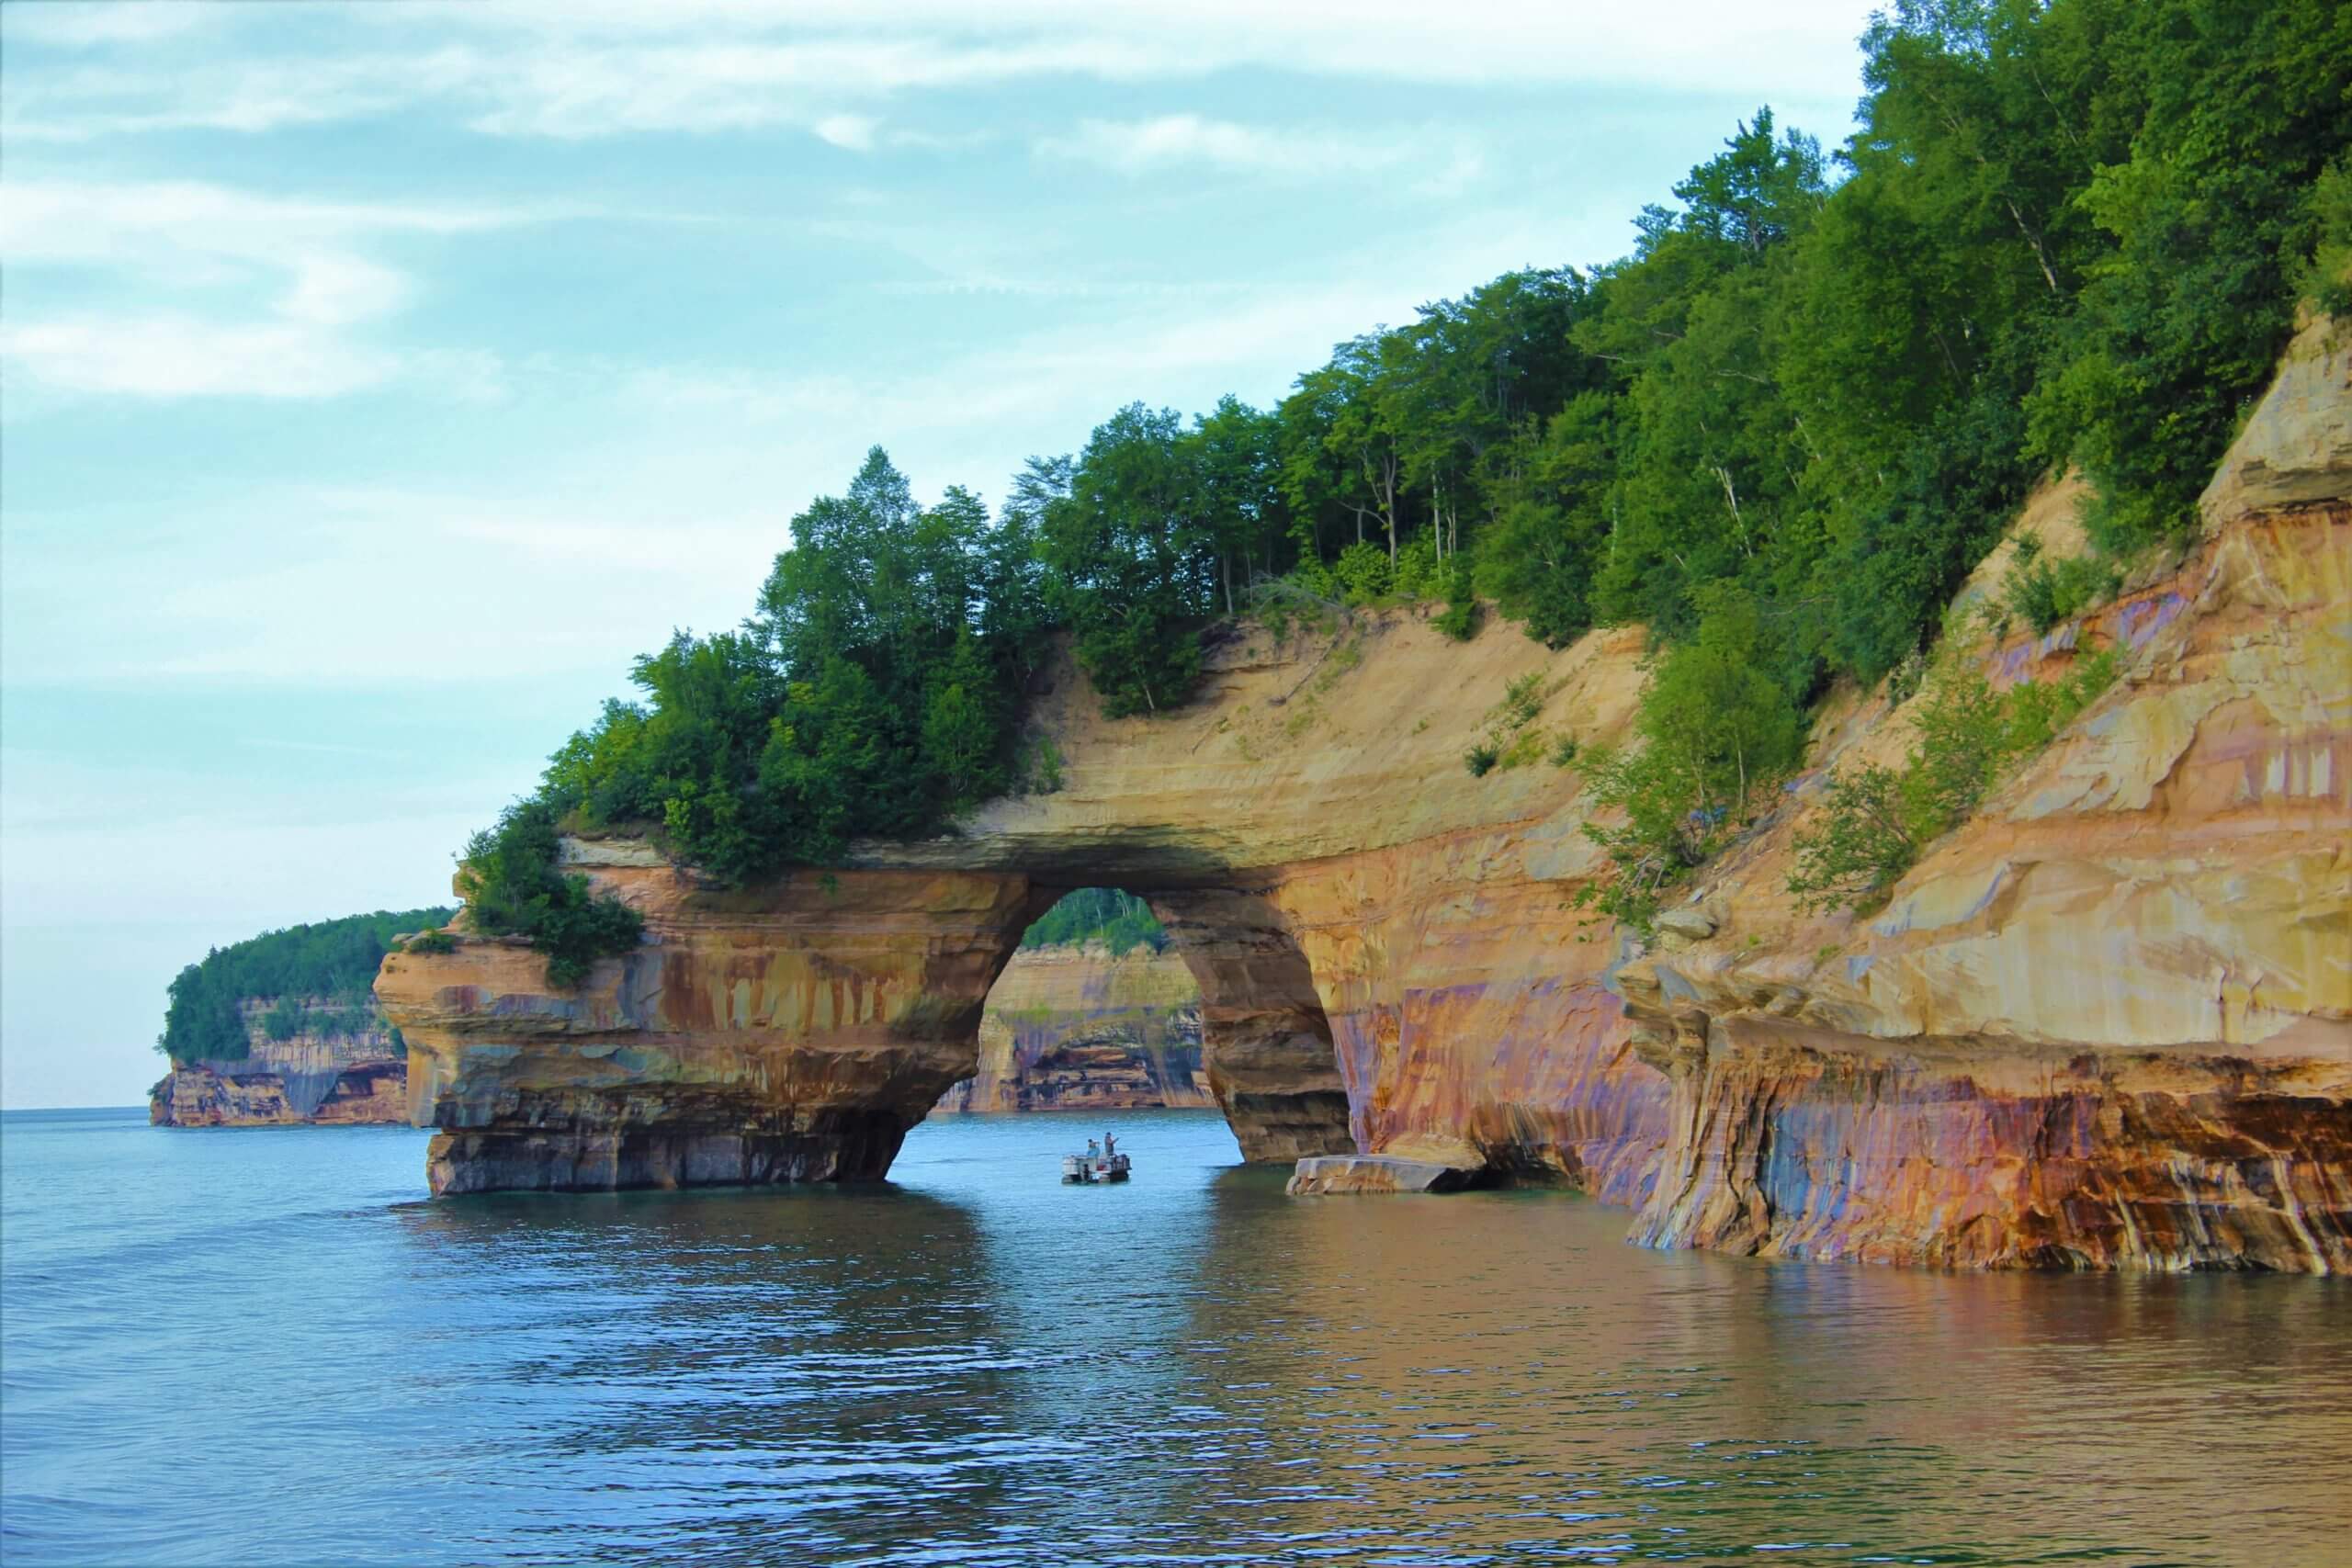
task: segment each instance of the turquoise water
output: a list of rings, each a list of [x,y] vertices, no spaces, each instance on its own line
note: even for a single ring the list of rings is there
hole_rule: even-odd
[[[877,1190],[423,1201],[424,1134],[401,1129],[158,1131],[131,1111],[0,1117],[0,1553],[9,1562],[1468,1564],[1630,1562],[2304,1563],[2352,1562],[2352,1293],[2344,1281],[2261,1278],[1972,1277],[1647,1253],[1623,1246],[1625,1215],[1557,1192],[1290,1201],[1278,1172],[1244,1169],[1213,1114],[935,1119],[912,1134],[890,1185]],[[1123,1188],[1062,1188],[1055,1156],[1108,1123],[1135,1156],[1138,1179]]]

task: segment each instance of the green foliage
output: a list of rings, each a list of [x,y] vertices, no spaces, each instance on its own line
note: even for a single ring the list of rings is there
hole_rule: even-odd
[[[244,1059],[251,1046],[241,1009],[247,1002],[275,998],[263,1025],[272,1039],[287,1039],[300,1032],[306,1004],[315,1001],[348,1032],[378,1025],[372,1000],[372,982],[393,936],[401,931],[445,922],[455,913],[446,907],[400,912],[379,912],[275,931],[212,952],[200,963],[185,967],[170,985],[164,1027],[155,1047],[176,1062]]]
[[[1359,542],[1343,548],[1331,567],[1332,574],[1346,602],[1352,605],[1371,604],[1389,595],[1395,584],[1396,574],[1389,556],[1378,546],[1369,542]]]
[[[2020,565],[2007,576],[2003,589],[2004,604],[2041,635],[2112,597],[2120,582],[2120,575],[2112,566],[2089,556],[2053,560],[2019,549]]]
[[[2290,327],[2298,289],[2324,238],[2323,172],[2343,156],[2352,90],[2352,10],[2338,5],[2274,5],[2254,0],[2118,0],[2068,7],[2107,24],[2097,40],[2116,75],[2107,96],[2127,96],[2139,111],[2129,143],[2093,164],[2070,198],[2096,230],[2081,263],[2082,291],[2051,358],[2053,371],[2030,399],[2036,445],[2049,459],[2079,461],[2100,493],[2090,521],[2096,541],[2117,549],[2184,532],[2194,519],[2194,502],[2242,413],[2267,379]]]
[[[1998,694],[1974,667],[1949,671],[1926,686],[1917,713],[1918,737],[1901,772],[1869,763],[1830,776],[1818,815],[1796,838],[1797,868],[1787,884],[1803,907],[1821,912],[1866,905],[1899,879],[1928,844],[1967,819],[1992,788],[2018,765],[2037,753],[2116,679],[2120,662],[2112,649],[2078,660],[2067,673],[2052,682],[2024,682]]]
[[[1195,511],[1199,480],[1178,414],[1136,402],[1097,427],[1072,469],[1069,491],[1044,509],[1040,547],[1052,600],[1074,632],[1076,652],[1111,716],[1159,712],[1187,699],[1198,679],[1201,663],[1197,622],[1212,611],[1219,586],[1216,541],[1200,525]]]
[[[454,937],[445,929],[435,926],[412,934],[401,947],[404,952],[420,954],[446,954],[455,951],[456,943]]]
[[[1905,776],[1881,765],[1866,764],[1830,775],[1817,822],[1799,833],[1795,840],[1798,869],[1787,882],[1802,907],[1822,911],[1863,903],[1894,883],[1916,861],[1919,848],[1905,808]]]
[[[1482,626],[1483,612],[1475,592],[1473,577],[1467,570],[1455,567],[1449,574],[1446,591],[1446,608],[1432,617],[1432,623],[1440,632],[1458,643],[1474,639]]]
[[[1482,777],[1495,769],[1500,760],[1501,748],[1490,739],[1483,739],[1475,743],[1464,753],[1464,761],[1466,771],[1474,777]]]
[[[1575,764],[1579,753],[1579,743],[1573,736],[1564,735],[1556,739],[1551,750],[1550,759],[1555,766],[1565,768]]]
[[[1666,892],[1713,854],[1747,821],[1779,777],[1798,762],[1802,750],[1804,721],[1783,689],[1759,671],[1768,637],[1756,604],[1743,593],[1726,590],[1709,592],[1697,637],[1665,654],[1645,693],[1636,719],[1638,749],[1590,752],[1584,769],[1596,806],[1620,814],[1617,823],[1586,822],[1583,829],[1615,863],[1618,874],[1605,884],[1589,884],[1578,897],[1646,936]]]
[[[595,895],[586,875],[561,871],[558,863],[559,838],[553,807],[543,799],[530,799],[511,805],[493,827],[476,833],[469,842],[457,879],[471,929],[484,935],[519,934],[546,957],[548,982],[562,989],[578,986],[598,958],[628,952],[637,945],[643,924],[636,910],[608,896]]]
[[[2007,746],[2013,755],[2029,755],[2043,747],[2108,688],[2120,674],[2120,660],[2114,649],[2077,660],[2064,676],[2054,682],[2022,684],[2008,693]]]
[[[1057,794],[1063,786],[1063,758],[1057,742],[1049,736],[1039,736],[1025,749],[1016,772],[1017,786],[1026,794]]]
[[[304,998],[289,994],[279,998],[263,1017],[264,1032],[269,1040],[278,1043],[286,1042],[303,1031],[309,1010]]]
[[[2321,174],[2312,191],[2312,213],[2317,232],[2312,257],[2301,269],[2296,283],[2298,294],[2315,308],[2339,317],[2352,314],[2352,152],[2336,156]]]
[[[1521,731],[1500,751],[1497,765],[1506,771],[1532,764],[1545,753],[1547,750],[1546,737],[1540,728],[1530,728]]]
[[[1170,938],[1146,901],[1116,889],[1091,887],[1068,893],[1028,928],[1020,945],[1028,948],[1099,943],[1108,946],[1114,956],[1141,946],[1164,952]]]
[[[1838,679],[1916,671],[1948,604],[2040,479],[2078,466],[2098,495],[2087,522],[2105,558],[2177,533],[2292,326],[2298,300],[2352,305],[2352,6],[2239,0],[1892,0],[1864,32],[1856,130],[1831,152],[1762,107],[1637,220],[1633,254],[1600,267],[1518,270],[1337,345],[1271,411],[1227,398],[1193,420],[1136,400],[1109,415],[1075,456],[1031,458],[991,521],[977,497],[954,487],[926,508],[877,446],[846,491],[803,512],[741,631],[674,640],[636,666],[637,700],[615,703],[552,759],[538,797],[567,828],[658,824],[673,852],[725,884],[839,859],[853,838],[934,835],[989,795],[1042,783],[1039,761],[1015,755],[1021,693],[1053,634],[1065,635],[1111,716],[1164,714],[1201,681],[1204,625],[1250,606],[1278,635],[1398,597],[1446,597],[1434,624],[1454,638],[1476,635],[1482,600],[1553,648],[1600,626],[1642,623],[1662,654],[1639,746],[1594,775],[1627,811],[1626,886],[1661,886],[1695,849],[1690,812],[1744,814],[1755,782],[1792,759],[1800,711]],[[2020,557],[2008,613],[2048,628],[2113,591],[2104,566]],[[1524,728],[1506,725],[1489,747],[1500,766]],[[1738,661],[1686,650],[1741,645]]]
[[[1543,671],[1533,671],[1510,680],[1507,684],[1504,697],[1493,714],[1497,722],[1511,730],[1523,728],[1539,716],[1545,697]]]

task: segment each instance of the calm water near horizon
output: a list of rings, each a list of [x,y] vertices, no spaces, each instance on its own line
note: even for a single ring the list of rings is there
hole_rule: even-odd
[[[1248,1169],[1213,1112],[933,1119],[912,1134],[890,1184],[877,1189],[423,1201],[424,1134],[404,1129],[158,1130],[134,1110],[0,1116],[0,1556],[13,1563],[498,1563],[643,1561],[875,1564],[1450,1564],[1737,1561],[2299,1564],[2352,1562],[2352,1281],[2258,1277],[1972,1276],[1652,1253],[1624,1246],[1625,1213],[1554,1191],[1410,1199],[1286,1199],[1282,1170]],[[1055,1156],[1107,1124],[1136,1156],[1125,1188],[1063,1188]]]

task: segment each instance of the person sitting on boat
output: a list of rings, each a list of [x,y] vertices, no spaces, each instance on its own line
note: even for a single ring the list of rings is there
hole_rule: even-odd
[[[1087,1149],[1087,1157],[1091,1159],[1099,1157],[1102,1153],[1098,1140],[1090,1138]]]

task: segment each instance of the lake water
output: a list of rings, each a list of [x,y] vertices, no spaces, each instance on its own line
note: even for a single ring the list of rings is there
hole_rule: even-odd
[[[402,1129],[158,1131],[131,1111],[0,1117],[0,1555],[14,1563],[675,1562],[897,1564],[1502,1564],[1593,1562],[2316,1563],[2352,1562],[2352,1291],[2343,1280],[1967,1276],[1647,1253],[1623,1245],[1626,1215],[1559,1192],[1291,1201],[1279,1170],[1248,1170],[1213,1113],[933,1120],[915,1132],[885,1189],[423,1201],[424,1134]],[[1107,1124],[1135,1156],[1136,1180],[1122,1188],[1062,1188],[1055,1156]]]

